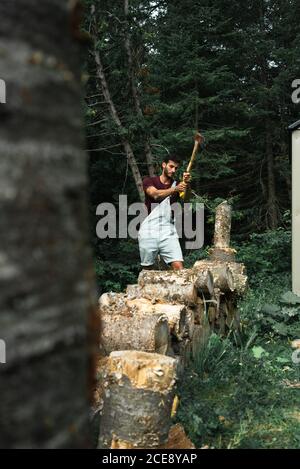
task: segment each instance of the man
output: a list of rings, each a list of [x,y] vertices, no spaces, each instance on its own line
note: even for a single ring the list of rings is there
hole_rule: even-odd
[[[183,178],[183,182],[176,183],[174,177],[180,163],[176,156],[169,156],[162,162],[162,172],[160,176],[148,177],[143,180],[143,186],[145,194],[145,204],[147,209],[148,215],[141,225],[138,237],[141,261],[141,265],[145,268],[151,269],[155,262],[158,253],[166,264],[170,265],[172,269],[177,270],[183,269],[183,258],[177,232],[172,217],[171,204],[180,201],[180,194],[186,190],[190,179],[190,173],[184,173]]]

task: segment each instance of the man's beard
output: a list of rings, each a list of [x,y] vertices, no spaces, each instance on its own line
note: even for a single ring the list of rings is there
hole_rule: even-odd
[[[163,169],[164,176],[171,179],[172,178],[172,174],[169,174],[166,168]]]

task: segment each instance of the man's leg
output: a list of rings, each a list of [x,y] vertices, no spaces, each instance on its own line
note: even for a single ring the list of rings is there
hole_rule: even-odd
[[[155,265],[156,258],[158,253],[158,243],[157,239],[153,238],[148,238],[145,236],[140,236],[138,237],[141,265],[142,269],[150,270],[154,269]]]
[[[177,237],[173,236],[172,237],[166,238],[160,242],[159,246],[160,250],[160,254],[164,261],[169,265],[170,265],[173,270],[181,270],[184,268],[183,263],[183,258],[181,249],[179,241]]]

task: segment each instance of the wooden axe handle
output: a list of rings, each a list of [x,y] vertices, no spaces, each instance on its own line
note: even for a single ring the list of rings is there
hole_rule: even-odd
[[[204,137],[198,132],[195,136],[194,148],[193,149],[192,155],[189,162],[186,172],[190,172],[194,163],[196,156],[198,150],[200,145],[204,142]],[[182,198],[186,197],[185,196],[186,191],[181,193],[180,192],[180,197]]]

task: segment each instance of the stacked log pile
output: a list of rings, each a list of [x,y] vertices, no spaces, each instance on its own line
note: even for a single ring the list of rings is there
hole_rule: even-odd
[[[235,262],[235,251],[230,247],[231,207],[225,202],[217,207],[216,214],[214,245],[210,252],[208,259],[197,261],[192,268],[178,271],[156,271],[144,270],[140,273],[137,285],[128,285],[126,293],[105,293],[100,297],[99,306],[102,324],[101,347],[101,360],[99,366],[100,385],[96,392],[96,406],[101,414],[99,448],[147,448],[170,447],[170,441],[177,441],[182,432],[171,428],[171,411],[176,380],[181,378],[186,367],[205,345],[212,330],[224,336],[229,329],[240,327],[236,300],[244,293],[247,286],[247,278],[244,265]]]

